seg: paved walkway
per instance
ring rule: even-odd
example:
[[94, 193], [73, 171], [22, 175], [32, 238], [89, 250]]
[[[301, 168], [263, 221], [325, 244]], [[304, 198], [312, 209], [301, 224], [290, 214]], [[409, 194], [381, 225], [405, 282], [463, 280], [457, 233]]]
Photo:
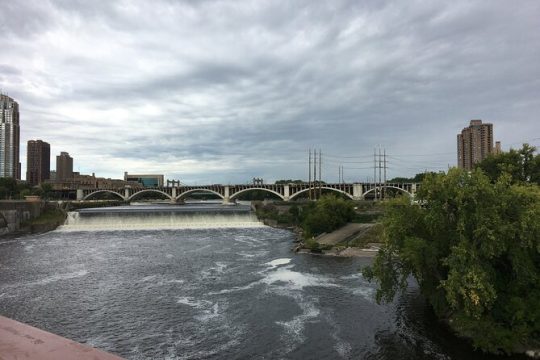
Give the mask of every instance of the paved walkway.
[[105, 352], [73, 341], [16, 321], [2, 316], [0, 316], [0, 360], [62, 360], [66, 359], [89, 360], [121, 360], [122, 358]]
[[351, 240], [355, 237], [369, 230], [374, 224], [347, 223], [348, 224], [339, 229], [332, 232], [328, 234], [323, 234], [317, 237], [316, 240], [319, 243], [325, 245], [332, 245], [332, 246], [344, 241]]

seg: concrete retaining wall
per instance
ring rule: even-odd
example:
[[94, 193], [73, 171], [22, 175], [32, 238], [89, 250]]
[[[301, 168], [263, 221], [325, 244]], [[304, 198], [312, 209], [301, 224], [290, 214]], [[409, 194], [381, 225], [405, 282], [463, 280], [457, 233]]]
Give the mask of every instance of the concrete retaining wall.
[[45, 202], [32, 202], [24, 201], [8, 200], [6, 201], [0, 201], [0, 235], [8, 234], [19, 231], [23, 223], [39, 216], [45, 207]]

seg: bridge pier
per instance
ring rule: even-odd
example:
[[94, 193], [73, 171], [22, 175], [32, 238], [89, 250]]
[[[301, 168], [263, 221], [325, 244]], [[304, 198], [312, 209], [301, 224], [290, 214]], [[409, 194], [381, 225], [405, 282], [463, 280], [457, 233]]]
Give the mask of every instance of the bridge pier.
[[127, 186], [125, 189], [124, 187], [124, 200], [127, 201], [128, 201], [128, 200], [130, 196], [130, 190]]
[[287, 202], [290, 198], [290, 188], [288, 184], [286, 185], [284, 185], [283, 200]]
[[180, 200], [177, 199], [177, 188], [175, 187], [174, 186], [171, 190], [171, 204], [177, 204], [181, 201], [183, 202], [184, 201]]
[[229, 205], [230, 203], [230, 188], [227, 184], [227, 186], [224, 186], [224, 195], [222, 204], [225, 205]]
[[353, 186], [353, 199], [356, 200], [362, 200], [364, 199], [363, 190], [363, 185], [360, 183], [354, 183]]
[[83, 189], [77, 189], [76, 192], [76, 200], [79, 201], [83, 200], [84, 196], [84, 192]]

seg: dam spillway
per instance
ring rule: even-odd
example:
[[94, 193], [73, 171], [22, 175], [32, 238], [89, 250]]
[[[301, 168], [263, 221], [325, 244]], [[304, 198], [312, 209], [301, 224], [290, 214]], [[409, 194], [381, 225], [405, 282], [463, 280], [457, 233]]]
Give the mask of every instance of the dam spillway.
[[215, 204], [197, 204], [183, 205], [139, 205], [82, 209], [77, 211], [69, 212], [65, 224], [57, 230], [62, 231], [84, 231], [107, 230], [143, 230], [197, 228], [224, 228], [247, 227], [258, 227], [263, 226], [252, 211], [249, 205], [224, 206]]

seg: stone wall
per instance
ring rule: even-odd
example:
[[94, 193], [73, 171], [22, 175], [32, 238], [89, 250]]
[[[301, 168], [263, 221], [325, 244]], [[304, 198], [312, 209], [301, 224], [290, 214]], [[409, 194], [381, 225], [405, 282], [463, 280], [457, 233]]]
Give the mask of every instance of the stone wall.
[[7, 200], [5, 201], [0, 201], [0, 235], [12, 233], [21, 230], [21, 225], [25, 222], [38, 217], [42, 212], [45, 206], [45, 202], [35, 202], [11, 200]]

